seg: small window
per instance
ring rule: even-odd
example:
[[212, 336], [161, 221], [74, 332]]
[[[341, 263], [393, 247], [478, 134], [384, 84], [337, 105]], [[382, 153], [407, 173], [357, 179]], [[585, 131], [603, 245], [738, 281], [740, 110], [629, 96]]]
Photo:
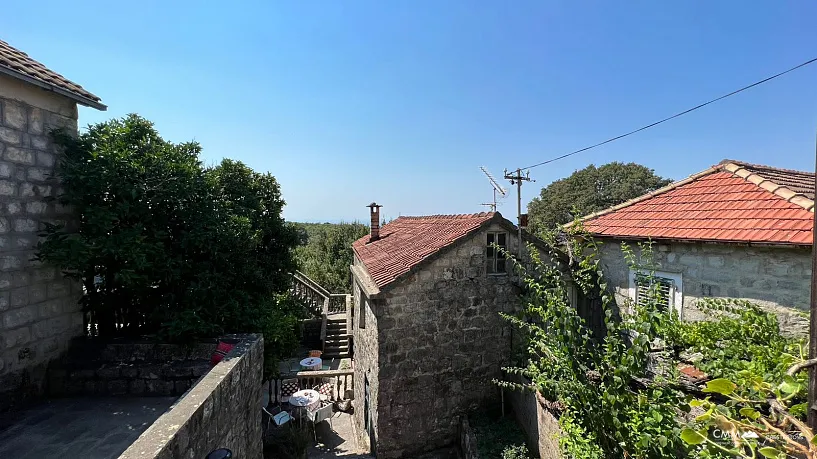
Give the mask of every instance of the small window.
[[[507, 250], [507, 233], [501, 232], [488, 232], [487, 237], [486, 262], [486, 272], [489, 274], [507, 274], [507, 263], [505, 251]], [[500, 248], [499, 250], [496, 246]]]
[[361, 295], [360, 306], [359, 329], [365, 329], [366, 314], [369, 309], [369, 301], [365, 296]]
[[683, 301], [682, 294], [682, 278], [680, 273], [673, 273], [655, 272], [652, 277], [643, 272], [630, 272], [631, 281], [631, 298], [639, 305], [645, 305], [649, 298], [651, 288], [655, 286], [659, 305], [663, 310], [674, 309], [680, 313]]

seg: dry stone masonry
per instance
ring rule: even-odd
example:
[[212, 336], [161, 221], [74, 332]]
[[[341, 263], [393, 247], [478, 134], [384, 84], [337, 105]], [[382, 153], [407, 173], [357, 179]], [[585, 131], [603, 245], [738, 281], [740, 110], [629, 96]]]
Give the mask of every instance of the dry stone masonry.
[[[706, 317], [694, 306], [698, 299], [708, 297], [723, 297], [749, 300], [777, 314], [783, 331], [791, 335], [806, 336], [809, 324], [807, 313], [809, 304], [811, 269], [810, 248], [765, 247], [733, 244], [683, 243], [656, 243], [653, 248], [654, 259], [660, 271], [681, 274], [683, 297], [682, 318], [686, 320], [699, 320]], [[601, 258], [604, 272], [615, 293], [617, 302], [621, 305], [629, 296], [629, 271], [618, 241], [605, 241], [602, 247]], [[631, 246], [637, 253], [637, 247], [634, 242]]]
[[65, 222], [70, 220], [70, 213], [56, 203], [45, 200], [59, 194], [59, 185], [52, 176], [57, 162], [58, 153], [49, 136], [51, 129], [62, 128], [71, 133], [77, 133], [77, 115], [76, 102], [0, 74], [0, 411], [9, 408], [13, 403], [43, 393], [46, 364], [66, 350], [71, 338], [82, 334], [83, 319], [77, 301], [81, 294], [79, 286], [64, 279], [56, 268], [42, 265], [33, 260], [39, 231], [43, 222]]
[[[507, 231], [503, 226], [491, 225], [443, 250], [437, 257], [382, 293], [383, 298], [370, 301], [355, 291], [355, 343], [356, 375], [355, 414], [358, 430], [364, 432], [364, 375], [369, 380], [369, 407], [377, 456], [387, 459], [417, 457], [426, 452], [439, 451], [442, 457], [459, 443], [459, 418], [488, 399], [497, 399], [500, 390], [490, 381], [501, 376], [501, 367], [510, 363], [511, 327], [498, 312], [511, 312], [517, 307], [519, 290], [511, 276], [486, 274], [486, 232], [491, 231]], [[360, 318], [365, 315], [365, 328], [361, 329]], [[516, 240], [509, 234], [512, 250]]]

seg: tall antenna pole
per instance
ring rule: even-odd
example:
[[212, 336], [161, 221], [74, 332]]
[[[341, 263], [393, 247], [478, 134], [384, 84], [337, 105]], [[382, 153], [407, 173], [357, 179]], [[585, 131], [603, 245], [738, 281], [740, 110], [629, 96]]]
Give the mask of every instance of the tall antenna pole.
[[481, 166], [480, 168], [484, 174], [488, 177], [493, 189], [493, 199], [492, 203], [485, 203], [481, 204], [490, 208], [492, 212], [495, 212], [497, 208], [497, 200], [496, 196], [498, 191], [502, 197], [506, 196], [507, 192], [504, 188], [503, 189], [486, 168]]
[[518, 224], [518, 242], [517, 240], [518, 248], [518, 258], [521, 262], [523, 252], [522, 229], [522, 218], [521, 193], [522, 181], [534, 181], [529, 178], [529, 172], [523, 177], [521, 169], [518, 169], [510, 174], [509, 174], [507, 170], [504, 171], [504, 178], [510, 181], [511, 185], [517, 184]]

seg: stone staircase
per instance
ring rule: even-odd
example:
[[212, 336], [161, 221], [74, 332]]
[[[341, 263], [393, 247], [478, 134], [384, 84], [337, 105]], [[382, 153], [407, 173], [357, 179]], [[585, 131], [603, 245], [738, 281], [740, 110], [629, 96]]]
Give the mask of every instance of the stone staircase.
[[323, 357], [336, 358], [346, 358], [350, 356], [350, 342], [347, 327], [346, 315], [334, 314], [327, 317], [326, 326], [326, 335], [324, 343]]

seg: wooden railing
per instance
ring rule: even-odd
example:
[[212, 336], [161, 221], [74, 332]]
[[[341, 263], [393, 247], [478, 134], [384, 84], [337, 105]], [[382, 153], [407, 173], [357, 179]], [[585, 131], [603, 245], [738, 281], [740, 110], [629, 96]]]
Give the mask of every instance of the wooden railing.
[[292, 292], [294, 296], [304, 302], [309, 310], [315, 317], [319, 317], [324, 313], [324, 309], [328, 307], [327, 303], [332, 293], [330, 293], [314, 281], [302, 273], [297, 271], [293, 273], [293, 279]]

